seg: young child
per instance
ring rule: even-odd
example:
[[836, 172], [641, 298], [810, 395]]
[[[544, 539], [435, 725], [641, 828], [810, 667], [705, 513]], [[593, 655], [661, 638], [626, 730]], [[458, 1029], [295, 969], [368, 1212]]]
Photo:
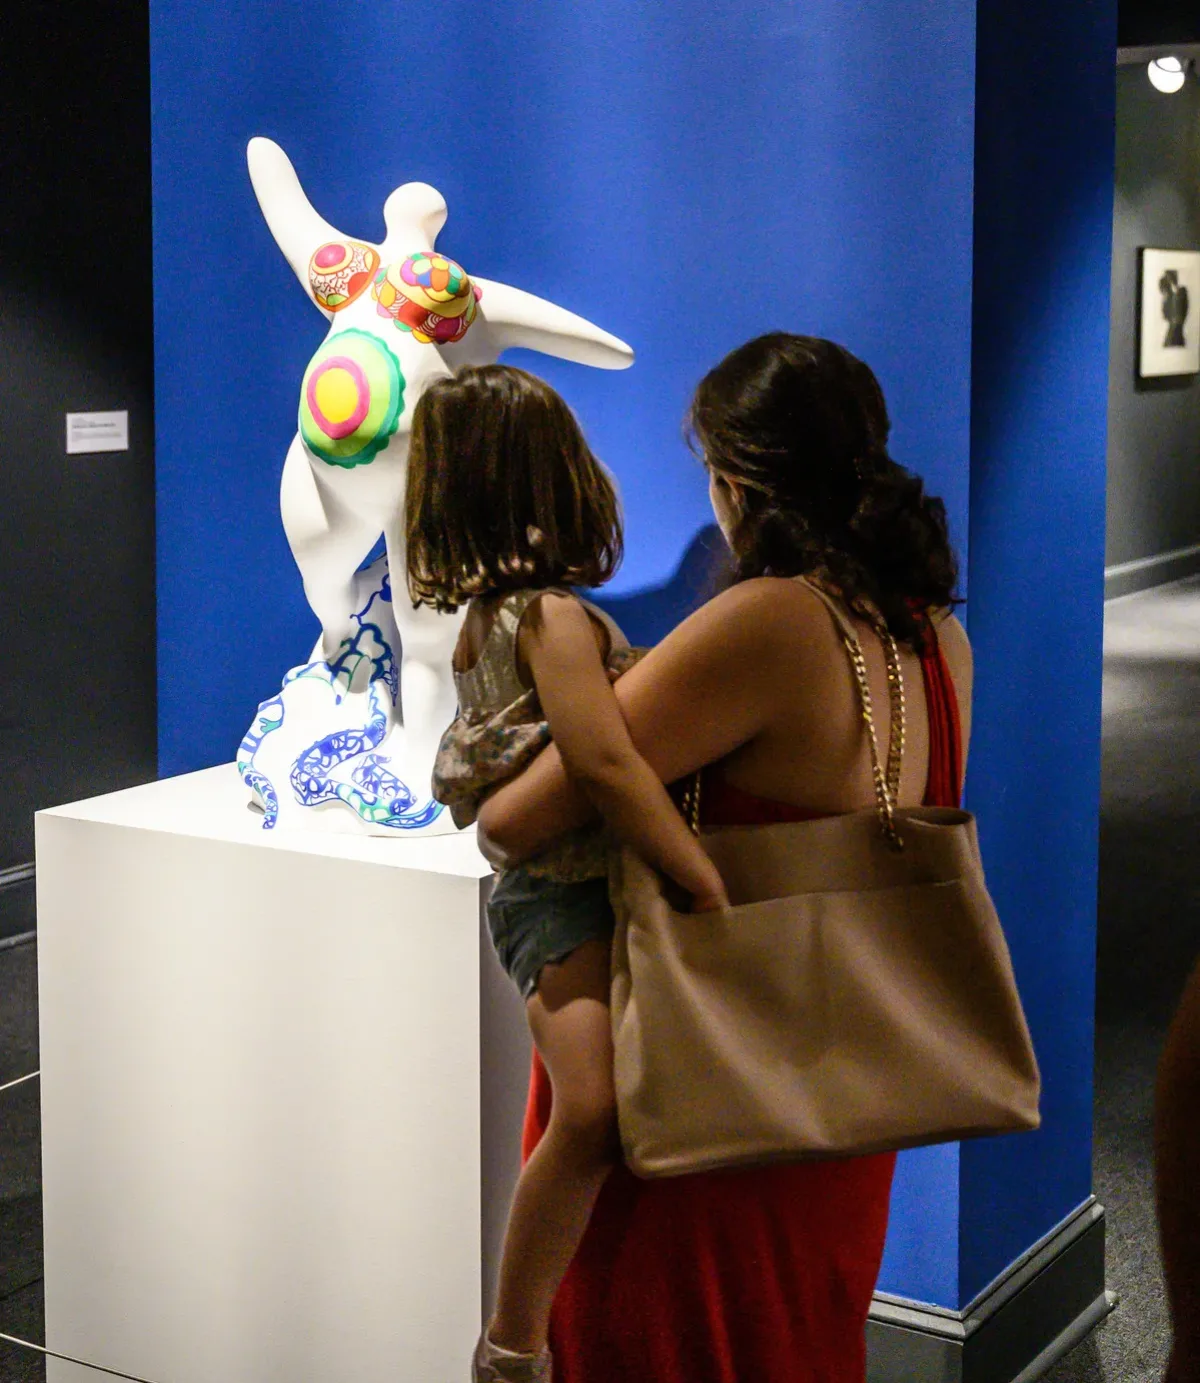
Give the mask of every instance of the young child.
[[[571, 587], [599, 585], [611, 576], [621, 556], [620, 518], [614, 490], [563, 400], [547, 384], [516, 368], [490, 365], [468, 368], [427, 388], [414, 412], [406, 500], [408, 587], [413, 600], [448, 612], [469, 605], [454, 659], [460, 714], [443, 737], [434, 773], [433, 795], [448, 805], [459, 828], [473, 822], [485, 793], [521, 770], [553, 737], [568, 771], [595, 804], [608, 830], [691, 893], [697, 912], [727, 905], [721, 878], [630, 738], [609, 679], [632, 659], [628, 643], [607, 615], [571, 594]], [[599, 826], [576, 831], [539, 856], [497, 876], [488, 907], [489, 926], [500, 960], [524, 997], [532, 1036], [552, 1081], [551, 1124], [519, 1179], [506, 1232], [495, 1315], [475, 1350], [473, 1383], [550, 1383], [547, 1335], [552, 1300], [586, 1227], [595, 1198], [620, 1152], [613, 1087], [608, 965], [614, 924], [607, 892], [607, 832]]]

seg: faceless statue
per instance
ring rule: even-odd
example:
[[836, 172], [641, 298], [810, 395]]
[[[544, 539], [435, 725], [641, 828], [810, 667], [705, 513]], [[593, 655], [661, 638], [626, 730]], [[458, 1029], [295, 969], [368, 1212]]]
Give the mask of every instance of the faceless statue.
[[[514, 287], [472, 276], [433, 247], [447, 216], [446, 202], [431, 185], [413, 182], [395, 189], [384, 206], [385, 240], [377, 245], [348, 237], [323, 220], [310, 204], [284, 151], [269, 139], [254, 138], [247, 149], [251, 181], [269, 229], [309, 297], [329, 321], [329, 331], [305, 372], [300, 391], [299, 427], [285, 458], [280, 507], [285, 532], [322, 634], [307, 663], [288, 671], [279, 693], [263, 703], [240, 748], [238, 767], [265, 812], [264, 823], [385, 834], [452, 831], [448, 816], [430, 797], [429, 781], [439, 739], [457, 709], [450, 663], [461, 619], [412, 606], [405, 594], [403, 516], [408, 442], [414, 406], [428, 383], [465, 365], [492, 362], [508, 347], [524, 347], [600, 368], [625, 368], [633, 362], [630, 347], [584, 319]], [[382, 534], [387, 556], [362, 567]]]

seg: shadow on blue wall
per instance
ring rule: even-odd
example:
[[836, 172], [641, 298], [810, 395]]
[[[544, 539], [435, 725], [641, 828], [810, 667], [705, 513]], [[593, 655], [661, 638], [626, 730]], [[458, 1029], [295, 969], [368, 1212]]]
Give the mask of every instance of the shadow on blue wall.
[[625, 595], [606, 596], [602, 589], [589, 597], [615, 619], [633, 645], [648, 647], [660, 642], [671, 630], [715, 593], [727, 550], [719, 528], [712, 524], [699, 531], [689, 544], [676, 570], [665, 583]]

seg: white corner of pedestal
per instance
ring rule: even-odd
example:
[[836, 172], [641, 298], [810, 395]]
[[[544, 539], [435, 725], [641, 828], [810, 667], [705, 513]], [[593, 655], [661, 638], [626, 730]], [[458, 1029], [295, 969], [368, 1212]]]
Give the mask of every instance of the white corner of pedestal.
[[526, 1064], [487, 1123], [511, 1137], [529, 1072], [520, 999], [496, 983], [495, 961], [481, 941], [481, 901], [491, 872], [470, 834], [413, 840], [263, 831], [232, 764], [38, 813], [37, 857], [47, 1340], [51, 1348], [101, 1366], [172, 1383], [223, 1382], [448, 1378], [462, 1374], [479, 1327], [484, 1281], [481, 1183], [506, 1198], [511, 1185], [511, 1153], [498, 1174], [481, 1154], [483, 1048], [501, 1045]]

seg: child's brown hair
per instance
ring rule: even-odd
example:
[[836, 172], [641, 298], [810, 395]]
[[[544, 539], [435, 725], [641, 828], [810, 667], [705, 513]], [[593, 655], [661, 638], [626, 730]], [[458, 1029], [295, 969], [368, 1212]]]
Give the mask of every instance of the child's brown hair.
[[531, 374], [507, 365], [466, 366], [453, 376], [432, 382], [418, 402], [413, 417], [406, 490], [407, 585], [413, 603], [451, 612], [474, 597], [525, 587], [598, 586], [612, 576], [622, 556], [621, 518], [614, 485], [589, 448], [569, 407], [551, 387]]

